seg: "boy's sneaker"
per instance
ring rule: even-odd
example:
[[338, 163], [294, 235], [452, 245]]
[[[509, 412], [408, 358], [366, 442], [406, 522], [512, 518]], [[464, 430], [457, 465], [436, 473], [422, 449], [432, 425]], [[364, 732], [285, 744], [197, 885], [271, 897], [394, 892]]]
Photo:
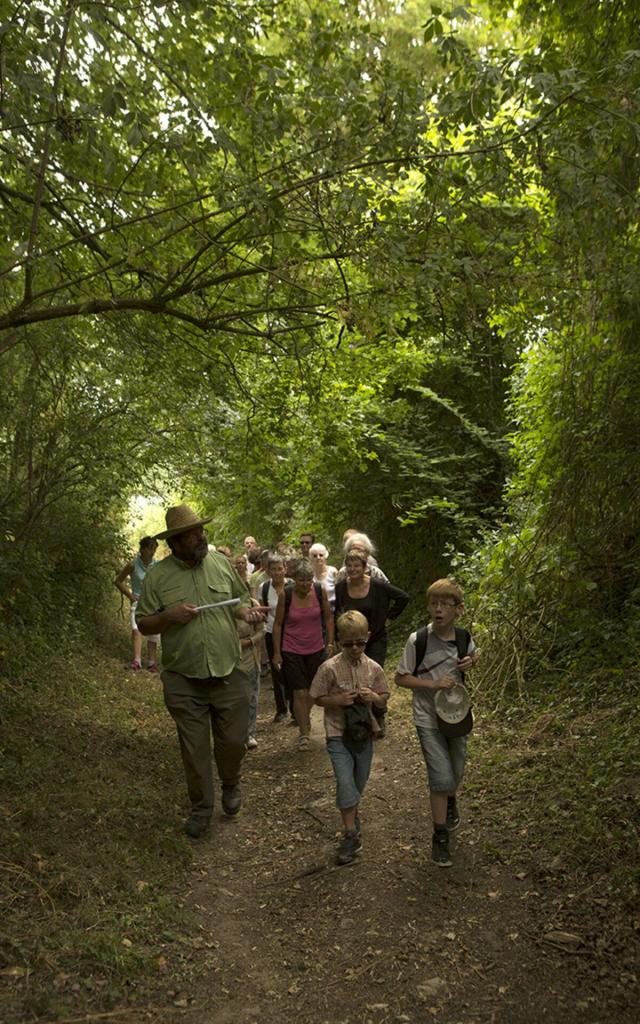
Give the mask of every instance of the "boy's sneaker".
[[154, 674], [159, 674], [160, 669], [159, 671], [158, 665], [154, 662], [150, 663], [147, 668], [147, 671]]
[[142, 668], [141, 662], [134, 658], [131, 662], [126, 665], [126, 669], [134, 671], [140, 671]]
[[247, 747], [249, 750], [253, 750], [257, 748], [258, 744], [257, 740], [255, 736], [248, 736]]
[[305, 751], [310, 749], [310, 740], [308, 736], [299, 736], [297, 742], [297, 749], [301, 751]]
[[452, 866], [452, 861], [449, 849], [448, 833], [446, 828], [439, 828], [434, 831], [432, 841], [432, 854], [431, 858], [434, 863], [440, 867], [447, 867]]
[[446, 828], [448, 832], [453, 832], [459, 827], [460, 821], [460, 816], [457, 808], [456, 799], [449, 797], [447, 803]]
[[281, 712], [276, 712], [272, 720], [273, 724], [279, 724], [287, 719], [287, 713], [280, 711]]
[[341, 865], [346, 865], [352, 863], [357, 855], [362, 851], [362, 842], [360, 836], [353, 832], [347, 832], [343, 837], [339, 845], [336, 856], [336, 864]]

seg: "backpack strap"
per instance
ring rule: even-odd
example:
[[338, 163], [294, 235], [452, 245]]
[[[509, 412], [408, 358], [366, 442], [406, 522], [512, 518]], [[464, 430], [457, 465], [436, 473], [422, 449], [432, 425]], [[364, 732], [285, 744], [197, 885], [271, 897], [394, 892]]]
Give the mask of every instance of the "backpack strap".
[[428, 627], [424, 626], [419, 629], [416, 634], [415, 648], [416, 660], [414, 671], [414, 674], [417, 674], [418, 669], [426, 653], [428, 644]]
[[[461, 627], [455, 627], [456, 644], [458, 651], [458, 655], [459, 659], [464, 658], [467, 654], [471, 638], [469, 632], [465, 629]], [[463, 684], [465, 679], [465, 673], [461, 672]]]
[[[421, 628], [417, 631], [415, 644], [416, 662], [414, 671], [416, 673], [427, 651], [429, 632], [426, 626]], [[465, 629], [461, 627], [455, 627], [455, 639], [460, 660], [466, 656], [469, 646], [471, 637], [469, 632]], [[464, 673], [462, 675], [464, 681]]]
[[314, 588], [321, 613], [321, 619], [323, 634], [324, 637], [326, 629], [324, 612], [323, 591], [322, 583], [314, 580]]
[[261, 602], [262, 606], [266, 606], [268, 602], [268, 593], [271, 580], [267, 580], [262, 583], [261, 589]]

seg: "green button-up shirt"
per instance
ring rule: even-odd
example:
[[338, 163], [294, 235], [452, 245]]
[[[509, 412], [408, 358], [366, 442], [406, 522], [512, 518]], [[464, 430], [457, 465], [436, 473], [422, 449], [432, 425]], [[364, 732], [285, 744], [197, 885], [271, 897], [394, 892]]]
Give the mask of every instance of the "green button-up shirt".
[[[136, 611], [136, 620], [162, 611], [172, 606], [184, 603], [203, 605], [238, 597], [242, 606], [251, 607], [250, 595], [226, 557], [211, 551], [197, 567], [189, 567], [172, 554], [159, 562], [147, 572]], [[187, 624], [173, 623], [162, 632], [162, 667], [193, 678], [227, 677], [240, 660], [240, 648], [235, 615], [238, 605], [202, 610]]]

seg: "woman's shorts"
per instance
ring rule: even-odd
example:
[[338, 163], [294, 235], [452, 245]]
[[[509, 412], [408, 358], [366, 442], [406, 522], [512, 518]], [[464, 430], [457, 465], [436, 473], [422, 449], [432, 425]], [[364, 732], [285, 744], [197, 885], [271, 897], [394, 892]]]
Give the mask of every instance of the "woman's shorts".
[[286, 651], [282, 651], [282, 669], [288, 691], [301, 690], [308, 690], [318, 669], [327, 656], [324, 648], [319, 651], [309, 654], [299, 654]]
[[[135, 616], [135, 612], [137, 605], [137, 601], [131, 604], [130, 616], [131, 626], [132, 631], [139, 631], [138, 626], [136, 622]], [[147, 635], [146, 638], [148, 642], [160, 643], [160, 634], [156, 634], [154, 635]]]
[[416, 727], [427, 769], [429, 789], [434, 792], [452, 792], [456, 790], [463, 777], [466, 756], [467, 736], [447, 737], [437, 728], [433, 729], [417, 726]]

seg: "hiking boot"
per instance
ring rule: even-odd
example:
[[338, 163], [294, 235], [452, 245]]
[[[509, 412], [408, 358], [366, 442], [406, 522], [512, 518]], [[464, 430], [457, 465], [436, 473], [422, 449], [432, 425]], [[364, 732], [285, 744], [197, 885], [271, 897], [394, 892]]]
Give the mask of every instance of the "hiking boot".
[[459, 827], [460, 821], [460, 816], [458, 811], [455, 797], [449, 797], [447, 802], [446, 825], [447, 832], [453, 832]]
[[225, 814], [231, 817], [236, 815], [239, 811], [241, 807], [241, 793], [239, 784], [229, 785], [223, 784], [222, 789], [222, 807]]
[[362, 851], [362, 842], [360, 836], [353, 832], [345, 833], [338, 847], [336, 858], [336, 864], [341, 865], [346, 865], [352, 863], [357, 855]]
[[440, 867], [447, 867], [452, 866], [452, 861], [449, 849], [448, 831], [443, 827], [435, 830], [433, 834], [432, 843], [432, 853], [431, 858], [434, 863]]
[[192, 815], [184, 822], [183, 830], [188, 837], [196, 839], [200, 838], [207, 830], [211, 820]]

